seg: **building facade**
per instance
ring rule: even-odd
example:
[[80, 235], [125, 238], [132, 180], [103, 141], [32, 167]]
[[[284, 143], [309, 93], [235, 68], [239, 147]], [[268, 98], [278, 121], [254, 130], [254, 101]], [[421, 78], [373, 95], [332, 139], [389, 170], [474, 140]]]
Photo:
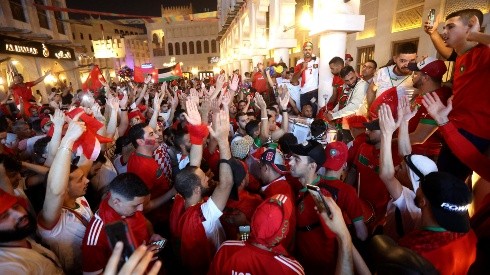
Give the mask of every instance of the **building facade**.
[[46, 78], [43, 83], [39, 83], [34, 89], [47, 89], [54, 85], [58, 80], [75, 80], [72, 86], [77, 87], [81, 84], [76, 80], [78, 79], [76, 58], [72, 46], [70, 25], [63, 21], [69, 18], [65, 12], [43, 10], [33, 4], [48, 5], [66, 8], [65, 0], [7, 0], [0, 3], [0, 91], [5, 92], [11, 83], [11, 77], [7, 76], [9, 62], [20, 73], [24, 76], [25, 81], [32, 81], [45, 74], [47, 70], [52, 70], [54, 76]]
[[121, 67], [126, 66], [133, 68], [142, 64], [150, 62], [150, 56], [147, 37], [142, 29], [129, 26], [116, 24], [108, 20], [90, 19], [71, 23], [72, 35], [78, 62], [80, 66], [79, 79], [85, 80], [90, 69], [89, 64], [95, 64], [100, 67], [106, 79], [114, 78]]
[[217, 63], [219, 59], [219, 46], [217, 41], [218, 31], [218, 19], [209, 17], [203, 18], [199, 16], [201, 14], [192, 14], [192, 5], [187, 6], [165, 8], [161, 8], [162, 18], [153, 18], [153, 23], [146, 23], [147, 33], [151, 51], [150, 49], [151, 62], [155, 68], [160, 68], [172, 66], [177, 63], [181, 63], [181, 67], [186, 76], [203, 77], [217, 71]]

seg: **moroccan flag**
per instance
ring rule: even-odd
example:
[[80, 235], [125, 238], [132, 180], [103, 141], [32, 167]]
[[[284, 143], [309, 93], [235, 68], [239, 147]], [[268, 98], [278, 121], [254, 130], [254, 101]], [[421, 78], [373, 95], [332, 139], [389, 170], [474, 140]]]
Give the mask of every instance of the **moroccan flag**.
[[158, 82], [158, 70], [152, 67], [146, 68], [142, 67], [134, 66], [134, 81], [136, 82], [143, 83], [146, 76], [146, 75], [151, 74], [152, 76], [153, 81], [156, 83]]
[[161, 82], [170, 81], [181, 78], [183, 75], [182, 76], [182, 71], [180, 65], [180, 63], [177, 63], [177, 64], [171, 67], [160, 69], [158, 69], [158, 81]]
[[99, 65], [94, 65], [94, 66], [88, 76], [84, 83], [82, 85], [82, 89], [85, 91], [89, 90], [94, 92], [101, 88], [103, 86], [100, 80], [106, 82], [98, 66]]

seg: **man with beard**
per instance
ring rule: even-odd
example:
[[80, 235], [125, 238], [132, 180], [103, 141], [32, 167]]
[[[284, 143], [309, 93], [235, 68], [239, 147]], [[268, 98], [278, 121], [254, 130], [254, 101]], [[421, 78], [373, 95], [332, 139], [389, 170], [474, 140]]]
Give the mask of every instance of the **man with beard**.
[[353, 67], [347, 66], [340, 70], [340, 77], [344, 80], [343, 90], [339, 98], [338, 103], [332, 110], [325, 114], [328, 121], [338, 120], [338, 128], [342, 130], [342, 136], [345, 143], [349, 142], [352, 138], [350, 136], [349, 127], [345, 118], [352, 115], [360, 115], [365, 116], [367, 112], [366, 107], [366, 92], [368, 88], [368, 83], [358, 77]]
[[[88, 181], [84, 174], [83, 170], [75, 166], [70, 167], [72, 149], [73, 145], [86, 129], [84, 123], [77, 120], [83, 112], [73, 118], [69, 125], [67, 132], [61, 141], [57, 151], [48, 175], [46, 191], [43, 207], [38, 216], [38, 232], [42, 239], [52, 250], [59, 258], [65, 272], [72, 274], [77, 274], [82, 272], [82, 268], [80, 260], [82, 254], [80, 248], [82, 244], [82, 239], [89, 221], [93, 215], [87, 200], [83, 197], [87, 191]], [[64, 119], [64, 115], [61, 115], [60, 119]]]
[[312, 42], [308, 41], [303, 44], [303, 51], [304, 57], [298, 61], [294, 69], [294, 73], [291, 82], [295, 83], [299, 81], [300, 85], [300, 109], [302, 109], [305, 104], [308, 103], [312, 104], [313, 108], [313, 114], [316, 114], [318, 109], [318, 95], [319, 73], [319, 58], [313, 55], [313, 46]]
[[[408, 68], [408, 64], [415, 62], [417, 55], [417, 48], [415, 44], [411, 43], [405, 43], [398, 46], [395, 57], [393, 56], [394, 65], [384, 67], [378, 70], [375, 75], [373, 81], [370, 85], [367, 91], [367, 103], [369, 107], [376, 98], [380, 97], [383, 93], [391, 89], [396, 89], [398, 96], [407, 95], [407, 89], [412, 89], [413, 84], [411, 76], [412, 72]], [[375, 110], [376, 114], [377, 110]]]
[[412, 152], [415, 154], [425, 155], [432, 159], [437, 159], [442, 145], [442, 137], [437, 131], [438, 126], [436, 122], [429, 114], [427, 110], [422, 104], [423, 95], [429, 93], [435, 92], [445, 105], [452, 93], [449, 87], [441, 85], [442, 79], [447, 70], [445, 63], [441, 60], [436, 59], [432, 57], [428, 57], [419, 63], [409, 63], [409, 69], [414, 71], [413, 78], [413, 85], [417, 90], [415, 97], [413, 101], [416, 105], [414, 108], [418, 108], [417, 112], [414, 117], [410, 119], [409, 125], [410, 141], [412, 145]]
[[175, 193], [171, 187], [162, 170], [153, 157], [153, 153], [159, 145], [157, 142], [157, 135], [152, 127], [144, 123], [133, 125], [129, 132], [129, 137], [135, 149], [129, 158], [127, 168], [129, 173], [133, 173], [142, 179], [150, 191], [150, 199], [145, 205], [145, 214], [153, 224], [157, 232], [164, 232], [168, 225], [168, 217], [170, 213], [170, 202]]
[[0, 190], [0, 270], [5, 274], [64, 274], [59, 261], [53, 252], [45, 248], [28, 237], [36, 231], [36, 221], [35, 217], [29, 214], [25, 207], [25, 201]]
[[223, 110], [213, 116], [213, 121], [211, 134], [218, 144], [220, 157], [219, 166], [219, 177], [220, 181], [209, 198], [204, 199], [209, 188], [207, 175], [199, 167], [201, 160], [204, 141], [208, 134], [208, 127], [201, 123], [201, 117], [194, 102], [188, 99], [186, 119], [189, 123], [188, 127], [192, 145], [190, 156], [190, 166], [181, 171], [176, 177], [175, 188], [185, 201], [185, 210], [179, 219], [179, 224], [176, 235], [181, 236], [180, 254], [184, 266], [188, 268], [188, 274], [205, 274], [217, 249], [225, 239], [225, 233], [219, 219], [222, 215], [230, 194], [233, 183], [233, 177], [229, 160], [231, 156], [230, 145], [228, 140], [229, 126], [228, 112]]
[[332, 96], [329, 99], [327, 106], [327, 110], [331, 110], [337, 105], [339, 101], [339, 97], [341, 96], [343, 88], [344, 82], [340, 74], [341, 69], [344, 68], [345, 64], [343, 59], [337, 56], [331, 59], [329, 63], [330, 70], [333, 76], [332, 84], [333, 90]]
[[235, 117], [238, 128], [235, 132], [233, 136], [232, 141], [232, 143], [234, 139], [238, 137], [243, 137], [247, 135], [245, 127], [250, 120], [248, 116], [245, 112], [239, 110]]

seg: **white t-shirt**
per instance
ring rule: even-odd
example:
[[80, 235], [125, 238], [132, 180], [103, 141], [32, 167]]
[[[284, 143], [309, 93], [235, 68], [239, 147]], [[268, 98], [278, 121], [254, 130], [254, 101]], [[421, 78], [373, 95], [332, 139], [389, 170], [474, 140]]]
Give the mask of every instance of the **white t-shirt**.
[[412, 75], [404, 76], [398, 76], [393, 72], [395, 65], [390, 65], [392, 66], [385, 67], [378, 70], [375, 74], [373, 78], [373, 83], [377, 86], [376, 97], [378, 97], [385, 91], [395, 86], [397, 87], [398, 98], [404, 95], [409, 95], [413, 94], [413, 90], [414, 90], [413, 86]]
[[114, 160], [113, 163], [114, 167], [116, 170], [118, 174], [128, 173], [127, 172], [127, 163], [124, 164], [124, 166], [121, 162], [122, 155], [118, 155]]
[[400, 211], [403, 230], [404, 234], [407, 234], [415, 229], [419, 227], [421, 218], [421, 209], [416, 206], [414, 201], [415, 197], [415, 192], [409, 189], [402, 185], [402, 193], [398, 199], [389, 201], [387, 206], [386, 223], [384, 229], [385, 234], [394, 239], [394, 240], [398, 240], [401, 236], [398, 235], [397, 231], [395, 214], [395, 210], [397, 207]]
[[[61, 215], [59, 221], [52, 229], [48, 230], [39, 225], [38, 228], [38, 232], [42, 239], [59, 258], [64, 270], [69, 274], [82, 272], [82, 263], [81, 258], [82, 256], [81, 247], [86, 228], [86, 226], [81, 222], [77, 216], [70, 211], [62, 207]], [[88, 203], [83, 196], [75, 200], [80, 207], [74, 210], [76, 212], [82, 216], [88, 223], [93, 215]]]
[[226, 240], [225, 233], [219, 219], [223, 214], [215, 204], [211, 197], [205, 202], [201, 206], [201, 211], [206, 221], [202, 222], [207, 238], [212, 241], [217, 250], [221, 244]]
[[21, 275], [28, 274], [32, 275], [57, 274], [64, 274], [59, 261], [55, 254], [51, 251], [38, 244], [34, 240], [27, 239], [32, 248], [12, 247], [0, 247], [0, 270], [2, 274], [17, 274]]
[[[300, 83], [299, 88], [300, 86], [300, 94], [304, 94], [313, 90], [319, 89], [318, 88], [319, 82], [319, 59], [318, 57], [314, 57], [308, 62], [308, 66], [303, 75], [304, 75], [305, 79], [301, 76]], [[299, 59], [296, 65], [304, 63], [304, 59]], [[304, 80], [304, 85], [301, 87], [301, 82], [302, 84]]]

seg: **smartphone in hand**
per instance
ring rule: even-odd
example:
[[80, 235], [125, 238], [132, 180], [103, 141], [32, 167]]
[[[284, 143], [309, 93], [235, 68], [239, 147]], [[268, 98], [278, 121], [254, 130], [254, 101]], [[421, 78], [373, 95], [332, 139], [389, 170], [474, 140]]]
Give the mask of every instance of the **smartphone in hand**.
[[433, 27], [434, 26], [436, 14], [435, 13], [435, 9], [430, 9], [429, 13], [428, 14], [428, 20], [430, 27]]
[[118, 266], [118, 271], [126, 261], [127, 261], [134, 251], [136, 247], [136, 242], [134, 237], [126, 222], [122, 221], [119, 221], [105, 225], [105, 230], [110, 244], [113, 249], [118, 241], [122, 242], [124, 246], [123, 250]]
[[326, 212], [328, 216], [331, 216], [331, 211], [324, 198], [320, 190], [320, 187], [314, 185], [308, 184], [307, 185], [307, 189], [308, 191], [312, 196], [319, 212]]

